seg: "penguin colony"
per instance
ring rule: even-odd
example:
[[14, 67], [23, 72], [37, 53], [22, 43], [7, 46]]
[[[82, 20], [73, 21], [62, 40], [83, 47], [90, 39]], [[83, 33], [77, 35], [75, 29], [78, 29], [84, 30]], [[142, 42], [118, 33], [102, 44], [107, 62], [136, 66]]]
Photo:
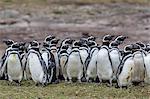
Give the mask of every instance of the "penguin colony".
[[40, 84], [44, 86], [53, 83], [57, 83], [61, 80], [65, 80], [67, 82], [72, 83], [74, 78], [79, 82], [94, 82], [98, 81], [99, 83], [103, 83], [104, 81], [108, 82], [108, 86], [113, 86], [112, 82], [115, 82], [116, 85], [121, 88], [123, 87], [127, 87], [134, 84], [142, 85], [146, 83], [150, 84], [150, 44], [145, 44], [141, 42], [126, 45], [122, 51], [119, 47], [127, 37], [122, 35], [117, 36], [109, 35], [105, 35], [102, 40], [102, 45], [98, 45], [95, 40], [97, 39], [93, 36], [83, 37], [78, 40], [72, 40], [71, 38], [67, 38], [62, 41], [59, 47], [58, 46], [59, 39], [54, 36], [50, 35], [45, 38], [42, 44], [37, 41], [32, 41], [27, 44], [23, 42], [16, 42], [12, 40], [4, 40], [3, 42], [7, 45], [7, 49], [6, 49], [4, 54], [1, 59], [0, 64], [0, 77], [11, 82], [14, 82], [19, 85], [22, 80], [27, 80], [32, 79], [36, 85]]

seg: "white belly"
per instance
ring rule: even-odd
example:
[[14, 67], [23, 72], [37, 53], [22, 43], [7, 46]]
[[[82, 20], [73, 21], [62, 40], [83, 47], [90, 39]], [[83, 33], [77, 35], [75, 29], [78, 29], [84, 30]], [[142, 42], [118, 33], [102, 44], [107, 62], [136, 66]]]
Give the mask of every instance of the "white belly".
[[80, 50], [80, 54], [83, 64], [84, 64], [88, 56], [88, 52], [85, 50]]
[[132, 58], [130, 58], [126, 60], [123, 66], [123, 68], [118, 78], [118, 81], [120, 82], [118, 82], [120, 86], [126, 86], [131, 83], [131, 76], [133, 72], [134, 64], [134, 62]]
[[134, 66], [136, 66], [132, 69], [134, 70], [132, 77], [132, 80], [136, 82], [144, 81], [145, 74], [144, 61], [144, 60], [141, 53], [137, 54], [136, 54], [133, 59], [134, 61]]
[[42, 83], [43, 75], [44, 77], [44, 72], [41, 65], [40, 61], [37, 55], [33, 53], [30, 53], [29, 57], [28, 55], [29, 67], [32, 79], [36, 82], [38, 82]]
[[108, 55], [108, 51], [106, 49], [102, 49], [98, 52], [97, 59], [97, 73], [100, 74], [102, 79], [104, 80], [108, 80], [112, 77], [112, 73], [113, 74], [111, 65]]
[[110, 52], [110, 57], [112, 64], [115, 74], [117, 73], [117, 70], [121, 61], [120, 62], [121, 58], [120, 60], [120, 53], [119, 55], [118, 51], [114, 50]]
[[17, 54], [12, 54], [8, 57], [7, 61], [8, 59], [7, 64], [7, 70], [9, 78], [9, 79], [13, 80], [17, 80], [21, 81], [21, 80], [23, 76], [23, 70], [22, 69], [20, 60]]
[[79, 58], [79, 53], [77, 52], [73, 52], [69, 57], [68, 61], [67, 70], [68, 71], [69, 71], [71, 76], [74, 77], [78, 77], [79, 72], [84, 70], [83, 69], [82, 67], [83, 67], [81, 63], [80, 56]]
[[95, 50], [93, 53], [93, 54], [87, 68], [87, 75], [93, 78], [95, 78], [97, 75], [96, 70], [97, 72], [96, 67], [96, 63], [98, 50]]

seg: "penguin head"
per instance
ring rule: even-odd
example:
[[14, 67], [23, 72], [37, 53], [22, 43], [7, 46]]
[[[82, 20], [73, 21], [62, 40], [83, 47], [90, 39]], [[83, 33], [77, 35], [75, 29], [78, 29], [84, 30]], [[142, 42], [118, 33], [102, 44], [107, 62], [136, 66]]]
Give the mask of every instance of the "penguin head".
[[141, 48], [138, 44], [134, 43], [136, 44], [132, 44], [132, 52], [137, 52], [135, 51], [141, 50]]
[[51, 44], [53, 45], [57, 45], [60, 39], [53, 38], [55, 39], [51, 40]]
[[9, 48], [14, 42], [14, 41], [10, 39], [6, 40], [3, 40], [3, 41]]
[[49, 48], [49, 44], [47, 42], [43, 42], [43, 47], [45, 48]]
[[89, 42], [89, 40], [94, 41], [96, 40], [96, 37], [95, 37], [91, 35], [91, 36], [87, 38], [88, 40]]
[[136, 42], [136, 44], [140, 46], [142, 49], [145, 49], [146, 47], [147, 46], [143, 43], [139, 41], [140, 42]]
[[88, 40], [84, 38], [81, 38], [80, 41], [83, 45], [84, 44], [88, 42]]
[[119, 35], [121, 36], [117, 36], [115, 40], [116, 41], [120, 42], [120, 44], [122, 44], [124, 40], [128, 38], [127, 36]]
[[47, 42], [49, 42], [55, 38], [55, 37], [56, 36], [50, 35], [46, 37], [44, 41]]
[[74, 41], [73, 44], [72, 48], [79, 48], [81, 46], [81, 42], [77, 40], [78, 41]]
[[146, 44], [146, 46], [145, 51], [148, 52], [150, 51], [150, 44]]
[[65, 45], [61, 47], [63, 48], [62, 49], [68, 50], [67, 49], [69, 48], [69, 45]]
[[16, 42], [12, 44], [11, 47], [12, 50], [19, 50], [20, 45], [18, 45], [20, 44]]
[[132, 48], [133, 48], [132, 44], [128, 44], [130, 45], [126, 45], [124, 48], [124, 52], [126, 53], [128, 52], [132, 53]]
[[19, 42], [18, 45], [19, 43], [19, 47], [20, 53], [24, 53], [24, 52], [26, 49], [26, 43], [24, 42]]
[[105, 42], [109, 42], [113, 39], [114, 35], [106, 35], [104, 36], [102, 41]]
[[40, 43], [38, 41], [34, 40], [35, 41], [30, 42], [29, 47], [34, 48], [39, 48], [40, 47]]
[[64, 46], [64, 44], [66, 45], [70, 44], [68, 45], [73, 45], [71, 44], [75, 41], [69, 38], [67, 38], [63, 40], [61, 44], [61, 46]]
[[116, 48], [121, 44], [117, 41], [112, 41], [109, 45], [110, 48]]
[[87, 44], [89, 47], [96, 47], [97, 45], [98, 44], [94, 41], [88, 41]]

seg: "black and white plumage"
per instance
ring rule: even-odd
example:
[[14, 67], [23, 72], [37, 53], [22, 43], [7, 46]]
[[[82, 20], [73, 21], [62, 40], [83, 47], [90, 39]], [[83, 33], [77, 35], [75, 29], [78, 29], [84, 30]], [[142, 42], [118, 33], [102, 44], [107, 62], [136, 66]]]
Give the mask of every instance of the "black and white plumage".
[[73, 44], [72, 50], [70, 54], [69, 54], [67, 66], [67, 75], [69, 79], [70, 82], [72, 82], [72, 78], [74, 77], [78, 79], [79, 82], [81, 82], [81, 78], [83, 77], [83, 65], [80, 54], [79, 49], [79, 48], [81, 45], [80, 41], [75, 41]]
[[66, 45], [65, 47], [64, 45], [59, 53], [59, 61], [61, 69], [60, 72], [60, 76], [61, 74], [64, 78], [66, 82], [67, 80], [67, 68], [68, 62], [69, 52], [68, 54], [67, 50], [69, 46], [70, 45]]
[[95, 82], [97, 75], [96, 70], [97, 72], [96, 68], [96, 64], [97, 54], [99, 50], [96, 42], [94, 41], [88, 41], [88, 46], [90, 47], [89, 51], [89, 55], [85, 63], [86, 69], [86, 80], [89, 81], [91, 80], [89, 79], [93, 79]]
[[124, 49], [124, 56], [120, 65], [119, 66], [117, 73], [117, 81], [118, 85], [120, 88], [125, 87], [127, 87], [131, 85], [132, 83], [132, 77], [134, 65], [134, 63], [132, 51], [132, 45], [126, 45]]
[[1, 66], [1, 71], [2, 75], [4, 73], [6, 73], [8, 77], [8, 79], [10, 82], [14, 81], [20, 84], [21, 81], [23, 77], [23, 70], [21, 58], [19, 51], [19, 45], [18, 43], [14, 43], [14, 45], [13, 43], [9, 49], [7, 49], [6, 54], [7, 52], [5, 60], [2, 67]]
[[47, 70], [46, 65], [39, 51], [39, 43], [36, 41], [34, 41], [30, 43], [27, 56], [27, 66], [29, 66], [29, 70], [31, 74], [31, 76], [33, 80], [36, 84], [41, 83], [43, 85], [47, 84], [51, 82], [50, 80], [51, 76], [50, 78], [51, 75], [49, 75]]
[[100, 48], [100, 49], [97, 54], [97, 61], [96, 59], [97, 65], [96, 64], [97, 68], [97, 75], [101, 84], [102, 80], [108, 80], [110, 84], [111, 85], [112, 85], [113, 75], [114, 77], [114, 72], [110, 57], [109, 52], [109, 44], [112, 39], [114, 36], [109, 35], [105, 35], [103, 38], [103, 44]]
[[132, 81], [133, 82], [142, 82], [143, 83], [144, 82], [145, 74], [145, 69], [144, 58], [143, 54], [144, 55], [142, 50], [140, 46], [137, 44], [133, 44], [133, 49], [132, 47], [133, 52], [133, 56], [134, 66], [136, 67], [133, 68]]

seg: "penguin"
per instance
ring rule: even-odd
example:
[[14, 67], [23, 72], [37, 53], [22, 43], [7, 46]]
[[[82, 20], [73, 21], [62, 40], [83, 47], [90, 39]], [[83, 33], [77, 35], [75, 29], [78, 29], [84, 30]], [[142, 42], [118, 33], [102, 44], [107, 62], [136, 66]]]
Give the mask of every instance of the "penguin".
[[145, 69], [146, 67], [145, 73], [145, 77], [144, 82], [148, 84], [150, 84], [150, 45], [148, 43], [145, 48], [146, 53], [147, 52], [145, 56], [144, 57]]
[[89, 50], [89, 55], [86, 60], [85, 62], [86, 72], [86, 78], [87, 82], [91, 82], [92, 80], [96, 81], [97, 74], [96, 71], [96, 64], [97, 54], [99, 50], [98, 47], [97, 43], [94, 41], [88, 41], [87, 43], [90, 49]]
[[86, 41], [82, 40], [80, 40], [81, 44], [80, 48], [79, 46], [79, 51], [81, 58], [81, 60], [83, 64], [83, 75], [85, 78], [86, 70], [86, 63], [85, 63], [89, 55], [89, 48]]
[[78, 83], [79, 81], [81, 84], [81, 79], [83, 76], [83, 64], [81, 60], [80, 52], [79, 51], [79, 47], [81, 46], [81, 42], [79, 41], [75, 41], [73, 44], [71, 53], [69, 54], [67, 66], [67, 75], [69, 79], [70, 84], [72, 82], [72, 78], [74, 77], [78, 79]]
[[10, 48], [9, 49], [8, 51], [7, 49], [7, 56], [2, 68], [4, 69], [0, 69], [5, 71], [6, 71], [6, 72], [8, 76], [8, 80], [11, 82], [13, 82], [13, 81], [19, 84], [20, 85], [21, 80], [22, 82], [23, 74], [23, 69], [22, 65], [21, 58], [19, 51], [19, 45], [16, 41], [16, 43], [12, 44]]
[[26, 66], [29, 66], [29, 70], [31, 74], [32, 80], [37, 84], [35, 85], [42, 84], [44, 86], [48, 84], [49, 83], [51, 83], [50, 79], [51, 77], [51, 75], [49, 75], [47, 70], [46, 65], [40, 53], [39, 48], [39, 43], [37, 41], [34, 41], [30, 42], [30, 44], [28, 50], [27, 59], [27, 63], [28, 65]]
[[[14, 44], [16, 42], [10, 39], [7, 40], [3, 40], [3, 42], [7, 47], [2, 57], [1, 58], [1, 62], [0, 67], [2, 68], [4, 64], [4, 63], [6, 60], [8, 53], [8, 52], [10, 49], [13, 43]], [[1, 75], [0, 79], [4, 79], [7, 80], [7, 74], [4, 70], [3, 74], [2, 72]]]
[[56, 38], [52, 40], [50, 46], [50, 54], [51, 52], [54, 57], [56, 69], [56, 83], [58, 80], [58, 78], [60, 74], [60, 67], [58, 53], [57, 48], [57, 44], [59, 41], [59, 39], [56, 39]]
[[59, 61], [61, 69], [60, 75], [63, 75], [63, 77], [66, 83], [67, 81], [67, 66], [69, 54], [67, 51], [67, 50], [69, 46], [70, 45], [66, 45], [62, 47], [62, 49], [59, 54]]
[[131, 45], [126, 45], [124, 48], [124, 54], [123, 52], [124, 56], [121, 62], [121, 63], [118, 68], [117, 73], [117, 83], [119, 88], [126, 87], [126, 88], [131, 85], [132, 85], [132, 77], [134, 65], [133, 55], [132, 50], [132, 45], [130, 44]]
[[133, 50], [132, 48], [133, 52], [133, 55], [134, 65], [132, 77], [132, 83], [139, 83], [143, 85], [145, 76], [145, 69], [144, 58], [143, 54], [144, 55], [142, 50], [140, 46], [137, 44], [133, 44]]
[[57, 79], [53, 76], [55, 76], [55, 72], [56, 68], [55, 60], [53, 54], [49, 51], [51, 51], [49, 44], [47, 42], [43, 42], [43, 46], [41, 50], [40, 51], [42, 57], [46, 65], [47, 70], [49, 75], [51, 75], [51, 77], [49, 81], [53, 82]]
[[100, 48], [100, 49], [97, 54], [97, 61], [96, 59], [97, 65], [96, 64], [97, 68], [97, 75], [101, 84], [102, 80], [108, 81], [107, 80], [109, 81], [109, 85], [112, 86], [112, 82], [114, 74], [114, 70], [112, 66], [111, 59], [110, 61], [109, 48], [109, 44], [111, 40], [112, 40], [114, 36], [110, 35], [105, 35], [103, 38], [102, 43], [103, 43], [101, 47]]
[[110, 50], [109, 51], [110, 59], [112, 63], [112, 66], [114, 70], [114, 78], [113, 78], [116, 82], [116, 76], [118, 68], [121, 62], [121, 55], [120, 51], [118, 47], [119, 46], [119, 42], [117, 41], [112, 41], [109, 46]]

